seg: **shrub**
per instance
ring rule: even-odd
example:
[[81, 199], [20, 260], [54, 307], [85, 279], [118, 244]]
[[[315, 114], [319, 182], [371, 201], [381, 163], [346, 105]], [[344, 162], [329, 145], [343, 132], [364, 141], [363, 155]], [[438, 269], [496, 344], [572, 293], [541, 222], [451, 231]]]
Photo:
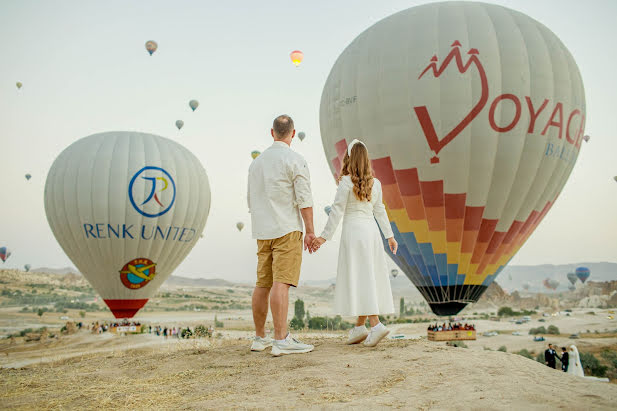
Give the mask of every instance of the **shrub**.
[[304, 301], [300, 299], [297, 299], [294, 304], [294, 309], [295, 317], [300, 320], [302, 320], [305, 316], [305, 310]]
[[512, 308], [503, 306], [505, 307], [501, 307], [498, 311], [498, 316], [511, 316], [515, 315], [515, 311]]
[[43, 317], [42, 316], [44, 313], [43, 309], [39, 308], [37, 312], [37, 314], [39, 317]]
[[536, 357], [536, 361], [540, 363], [545, 364], [545, 361], [544, 354], [541, 350], [537, 355]]
[[533, 360], [534, 358], [531, 352], [530, 353], [527, 349], [523, 349], [514, 353], [517, 354]]
[[289, 326], [291, 329], [296, 330], [300, 330], [304, 328], [306, 326], [305, 325], [304, 321], [295, 316], [294, 316], [292, 320], [290, 321]]
[[547, 331], [544, 326], [541, 326], [537, 328], [531, 328], [529, 332], [530, 335], [545, 334], [547, 333]]
[[591, 353], [583, 352], [579, 353], [582, 366], [586, 375], [590, 375], [598, 377], [605, 377], [608, 367], [600, 364], [599, 360]]
[[216, 314], [215, 316], [215, 320], [214, 318], [215, 323], [215, 327], [218, 328], [224, 328], [224, 323], [220, 321], [218, 321], [217, 316]]
[[209, 336], [207, 327], [204, 325], [199, 325], [195, 327], [195, 336], [200, 337], [205, 337]]
[[507, 347], [505, 346], [500, 346], [498, 349], [498, 351], [505, 352], [507, 352]]
[[462, 341], [448, 341], [446, 344], [446, 345], [456, 347], [464, 348], [468, 348], [468, 346]]
[[484, 346], [483, 349], [486, 351], [492, 351], [492, 349], [488, 347]]
[[554, 325], [549, 325], [546, 332], [549, 334], [554, 335], [559, 335], [560, 333], [559, 328]]
[[308, 323], [308, 328], [311, 329], [322, 330], [326, 329], [331, 330], [344, 330], [352, 328], [353, 324], [343, 321], [341, 316], [339, 314], [333, 318], [323, 317], [311, 317]]
[[85, 311], [81, 310], [83, 311], [79, 311], [79, 316], [82, 318], [84, 318], [86, 314]]

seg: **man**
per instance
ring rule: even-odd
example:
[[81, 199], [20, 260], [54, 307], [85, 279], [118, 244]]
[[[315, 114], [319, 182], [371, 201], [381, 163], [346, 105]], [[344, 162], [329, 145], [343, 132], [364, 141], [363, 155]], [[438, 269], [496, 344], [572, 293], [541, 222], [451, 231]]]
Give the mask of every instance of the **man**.
[[[249, 169], [248, 186], [248, 204], [251, 215], [253, 238], [257, 239], [258, 257], [256, 286], [253, 293], [252, 306], [256, 335], [251, 347], [251, 351], [262, 351], [272, 345], [272, 355], [277, 356], [285, 354], [307, 353], [313, 350], [313, 345], [304, 344], [290, 336], [287, 331], [288, 299], [289, 286], [298, 286], [303, 248], [303, 221], [305, 230], [304, 241], [304, 249], [312, 252], [311, 244], [315, 238], [313, 222], [313, 205], [308, 166], [303, 157], [289, 148], [295, 133], [293, 120], [287, 115], [281, 115], [274, 120], [271, 133], [275, 143], [253, 161]], [[274, 340], [265, 337], [265, 324], [268, 312], [268, 299], [274, 323]]]
[[556, 368], [556, 357], [557, 355], [554, 349], [552, 344], [548, 344], [548, 348], [545, 352], [545, 361], [546, 365], [554, 369]]
[[560, 359], [560, 360], [562, 364], [562, 370], [563, 372], [567, 372], [568, 371], [569, 359], [569, 354], [567, 351], [566, 347], [562, 347], [562, 355]]

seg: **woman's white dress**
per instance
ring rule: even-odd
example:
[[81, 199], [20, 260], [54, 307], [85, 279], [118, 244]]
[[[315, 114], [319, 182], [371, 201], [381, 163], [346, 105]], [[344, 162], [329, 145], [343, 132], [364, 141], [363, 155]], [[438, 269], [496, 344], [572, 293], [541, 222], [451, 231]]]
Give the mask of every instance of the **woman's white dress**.
[[569, 363], [567, 373], [575, 375], [575, 376], [584, 377], [584, 371], [580, 360], [580, 356], [577, 347], [571, 344], [569, 354]]
[[349, 176], [344, 176], [340, 181], [328, 221], [321, 236], [330, 242], [339, 223], [343, 219], [342, 233], [340, 242], [335, 293], [335, 313], [345, 316], [354, 316], [388, 314], [395, 313], [384, 246], [376, 220], [386, 239], [394, 236], [383, 203], [380, 181], [374, 178], [371, 202], [358, 200], [353, 191], [353, 184]]

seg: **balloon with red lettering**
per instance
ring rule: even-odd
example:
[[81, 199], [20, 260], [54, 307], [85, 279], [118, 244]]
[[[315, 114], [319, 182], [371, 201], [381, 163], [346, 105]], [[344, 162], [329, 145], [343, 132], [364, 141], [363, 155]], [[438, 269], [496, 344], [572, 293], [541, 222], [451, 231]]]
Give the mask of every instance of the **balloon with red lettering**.
[[4, 247], [0, 247], [0, 261], [1, 259], [3, 263], [10, 257], [12, 253], [11, 252], [7, 247], [3, 246]]
[[44, 195], [45, 210], [52, 232], [66, 254], [99, 294], [117, 318], [132, 317], [146, 303], [189, 253], [203, 232], [210, 209], [210, 188], [207, 175], [200, 161], [186, 148], [166, 138], [144, 133], [119, 131], [95, 134], [78, 140], [60, 153], [52, 165], [47, 178]]
[[150, 40], [145, 43], [145, 47], [148, 52], [151, 57], [158, 48], [158, 46], [157, 42]]
[[583, 83], [575, 61], [563, 43], [545, 26], [524, 14], [498, 5], [455, 1], [422, 5], [399, 12], [378, 22], [359, 35], [342, 53], [332, 68], [323, 90], [320, 108], [320, 127], [325, 154], [334, 175], [338, 174], [348, 144], [355, 138], [367, 144], [376, 177], [381, 181], [384, 201], [399, 248], [396, 256], [389, 254], [422, 294], [437, 315], [453, 315], [479, 298], [530, 236], [552, 207], [575, 165], [584, 133], [586, 111]]

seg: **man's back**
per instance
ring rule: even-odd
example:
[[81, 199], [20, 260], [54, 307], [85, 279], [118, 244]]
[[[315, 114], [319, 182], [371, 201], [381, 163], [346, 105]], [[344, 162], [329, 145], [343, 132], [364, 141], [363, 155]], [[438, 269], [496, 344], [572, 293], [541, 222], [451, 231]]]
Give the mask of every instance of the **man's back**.
[[312, 200], [310, 184], [310, 175], [306, 162], [302, 156], [292, 150], [286, 143], [275, 140], [274, 144], [253, 161], [249, 169], [248, 188], [248, 201], [252, 223], [253, 238], [260, 239], [272, 239], [281, 237], [293, 231], [303, 231], [302, 219], [300, 213], [301, 208], [312, 207]]

